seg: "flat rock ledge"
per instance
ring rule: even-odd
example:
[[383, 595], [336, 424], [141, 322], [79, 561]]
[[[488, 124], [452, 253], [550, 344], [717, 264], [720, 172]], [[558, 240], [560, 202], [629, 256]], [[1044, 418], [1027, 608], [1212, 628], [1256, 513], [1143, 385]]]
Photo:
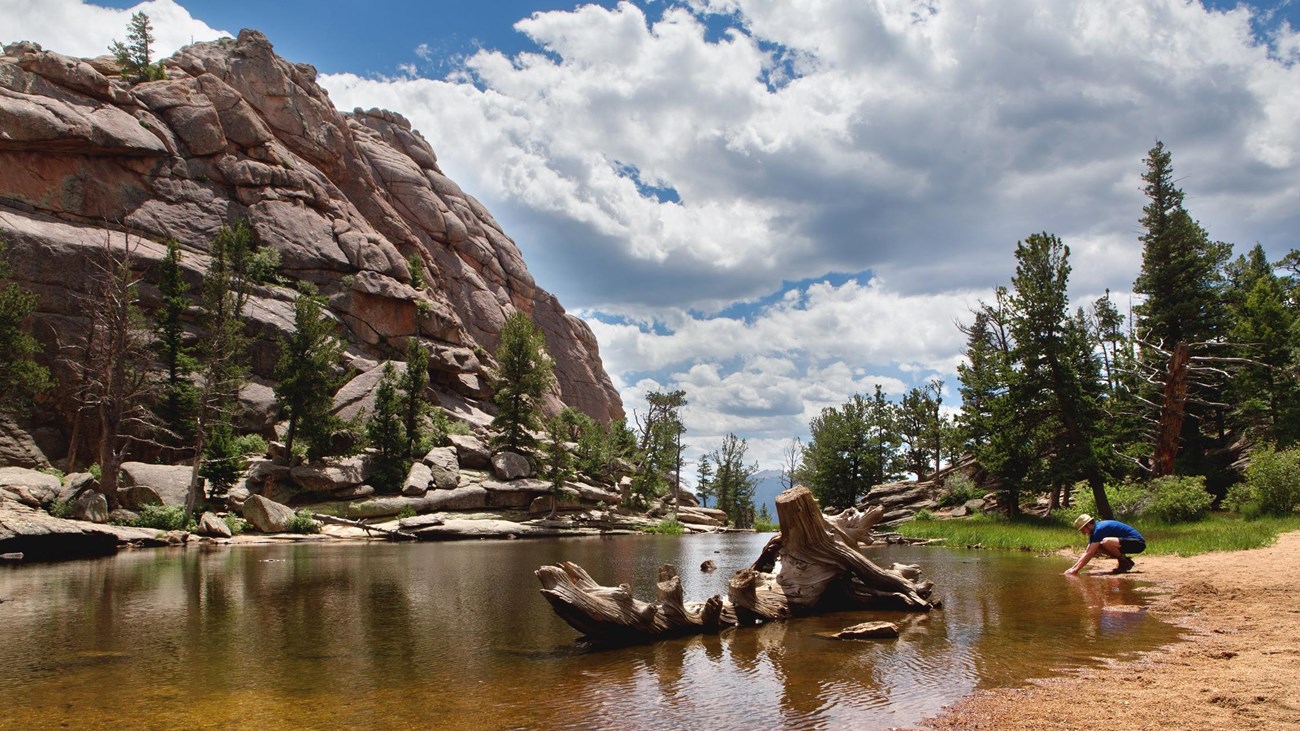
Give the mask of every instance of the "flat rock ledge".
[[158, 546], [175, 545], [186, 540], [183, 536], [171, 535], [157, 530], [99, 524], [83, 521], [56, 518], [43, 511], [13, 502], [1, 502], [0, 507], [0, 554], [22, 554], [23, 561], [50, 561], [111, 555], [124, 546]]

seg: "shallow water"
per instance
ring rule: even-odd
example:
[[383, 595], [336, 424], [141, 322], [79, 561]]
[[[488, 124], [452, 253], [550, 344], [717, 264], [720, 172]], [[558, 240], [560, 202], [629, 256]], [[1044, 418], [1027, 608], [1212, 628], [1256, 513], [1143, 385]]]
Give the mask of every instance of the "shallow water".
[[[725, 592], [726, 577], [756, 558], [768, 535], [732, 534], [679, 537], [629, 536], [595, 539], [405, 544], [314, 544], [146, 550], [100, 560], [0, 568], [0, 728], [227, 729], [231, 728], [648, 729], [886, 728], [916, 723], [977, 688], [1012, 685], [1073, 667], [1154, 648], [1176, 639], [1178, 630], [1147, 615], [1144, 596], [1131, 577], [1063, 577], [1066, 558], [900, 546], [869, 549], [866, 555], [878, 564], [918, 563], [945, 607], [925, 615], [879, 612], [840, 613], [614, 650], [586, 651], [574, 643], [578, 634], [552, 613], [532, 572], [542, 564], [574, 560], [602, 584], [631, 583], [638, 598], [652, 599], [659, 564], [677, 566], [688, 602]], [[903, 634], [894, 641], [833, 642], [815, 634], [881, 618], [899, 623]], [[719, 566], [713, 574], [697, 570], [706, 558]]]

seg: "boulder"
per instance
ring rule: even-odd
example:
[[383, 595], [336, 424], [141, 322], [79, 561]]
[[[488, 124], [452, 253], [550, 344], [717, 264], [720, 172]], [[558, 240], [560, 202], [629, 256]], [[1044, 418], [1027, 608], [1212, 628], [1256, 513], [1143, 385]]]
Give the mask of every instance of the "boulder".
[[550, 493], [551, 485], [543, 480], [525, 479], [506, 482], [487, 480], [482, 483], [482, 487], [487, 491], [487, 508], [526, 509], [535, 497]]
[[34, 508], [47, 508], [59, 498], [62, 486], [62, 482], [58, 477], [31, 469], [16, 467], [0, 467], [0, 499], [9, 499]]
[[471, 435], [462, 435], [452, 434], [448, 438], [456, 452], [458, 463], [461, 467], [476, 469], [487, 469], [491, 467], [491, 453], [481, 440]]
[[432, 484], [433, 476], [430, 467], [421, 461], [413, 463], [403, 484], [401, 492], [404, 496], [415, 497], [422, 497]]
[[491, 462], [493, 474], [499, 479], [508, 481], [524, 478], [531, 476], [531, 465], [527, 457], [512, 451], [501, 451], [492, 456]]
[[375, 489], [371, 485], [364, 484], [340, 488], [329, 493], [329, 497], [334, 500], [343, 500], [347, 501], [367, 498], [375, 494]]
[[[561, 496], [558, 504], [555, 508], [555, 512], [572, 511], [580, 511], [585, 509], [577, 500], [577, 492], [571, 488], [566, 488], [561, 489]], [[554, 495], [548, 494], [534, 498], [528, 506], [528, 511], [531, 516], [549, 515], [552, 511], [552, 505], [555, 500]]]
[[137, 462], [126, 462], [121, 465], [121, 487], [144, 486], [153, 488], [164, 505], [184, 505], [187, 500], [192, 472], [192, 466], [184, 465], [156, 465]]
[[427, 502], [422, 498], [400, 497], [391, 496], [371, 499], [348, 504], [343, 517], [355, 520], [374, 518], [392, 517], [409, 508], [419, 512], [427, 511]]
[[72, 519], [101, 524], [107, 523], [109, 519], [109, 512], [106, 498], [101, 493], [91, 490], [86, 490], [76, 497], [72, 504], [71, 515]]
[[27, 431], [21, 428], [6, 414], [0, 412], [0, 467], [6, 466], [36, 469], [49, 468], [50, 463], [33, 438]]
[[295, 512], [287, 506], [267, 499], [259, 495], [253, 495], [246, 499], [241, 507], [243, 517], [257, 530], [264, 533], [281, 533], [286, 531], [295, 516]]
[[445, 490], [439, 490], [429, 493], [425, 499], [429, 510], [435, 511], [478, 510], [485, 509], [488, 505], [488, 492], [483, 486], [466, 486]]
[[82, 493], [86, 491], [93, 491], [98, 489], [98, 480], [90, 473], [71, 473], [64, 476], [58, 499], [71, 502]]
[[429, 450], [423, 458], [422, 462], [430, 468], [432, 485], [433, 489], [452, 489], [460, 485], [460, 472], [456, 449], [452, 447], [436, 447]]
[[586, 502], [593, 503], [597, 503], [614, 506], [621, 503], [620, 496], [615, 492], [598, 487], [583, 483], [574, 483], [574, 486], [578, 493], [579, 498]]
[[142, 485], [137, 485], [118, 489], [117, 494], [118, 502], [123, 508], [134, 511], [139, 511], [149, 505], [163, 505], [164, 501], [159, 492], [153, 487]]
[[214, 513], [208, 511], [203, 513], [198, 522], [197, 531], [198, 535], [220, 538], [229, 538], [233, 535], [231, 529], [225, 521]]
[[316, 492], [324, 492], [361, 484], [370, 477], [369, 461], [362, 455], [343, 458], [330, 458], [318, 463], [306, 464], [291, 468], [292, 480], [305, 490]]

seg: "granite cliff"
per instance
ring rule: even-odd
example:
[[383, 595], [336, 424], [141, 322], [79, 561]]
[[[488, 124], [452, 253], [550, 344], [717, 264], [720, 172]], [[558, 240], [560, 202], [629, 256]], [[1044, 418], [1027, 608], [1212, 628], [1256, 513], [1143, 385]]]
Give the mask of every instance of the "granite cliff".
[[[76, 295], [86, 287], [91, 253], [140, 239], [135, 266], [145, 277], [144, 308], [157, 306], [157, 291], [149, 284], [168, 238], [181, 243], [187, 278], [196, 283], [206, 267], [208, 246], [221, 226], [246, 218], [257, 246], [278, 250], [284, 280], [309, 280], [325, 295], [349, 345], [346, 365], [355, 381], [339, 393], [340, 404], [366, 391], [386, 359], [399, 359], [407, 338], [418, 337], [432, 348], [431, 373], [437, 398], [454, 415], [482, 424], [490, 397], [487, 378], [500, 327], [508, 314], [518, 309], [530, 315], [544, 333], [556, 365], [557, 384], [547, 401], [548, 412], [567, 404], [600, 420], [623, 417], [622, 404], [601, 363], [591, 330], [534, 282], [515, 244], [482, 205], [441, 172], [433, 148], [402, 116], [381, 110], [338, 112], [315, 80], [315, 68], [280, 59], [262, 33], [246, 29], [236, 38], [187, 46], [165, 61], [166, 80], [129, 85], [118, 80], [109, 58], [77, 60], [24, 41], [7, 46], [0, 60], [0, 238], [10, 243], [15, 281], [40, 296], [33, 327], [50, 357], [60, 337], [86, 325]], [[245, 391], [249, 428], [267, 431], [276, 421], [269, 388], [278, 337], [291, 328], [294, 290], [286, 286], [262, 286], [248, 309], [250, 329], [258, 335], [253, 354], [254, 381]], [[33, 430], [41, 447], [57, 453], [62, 406], [57, 393], [47, 404], [50, 417]], [[417, 256], [423, 288], [416, 288], [407, 262]]]

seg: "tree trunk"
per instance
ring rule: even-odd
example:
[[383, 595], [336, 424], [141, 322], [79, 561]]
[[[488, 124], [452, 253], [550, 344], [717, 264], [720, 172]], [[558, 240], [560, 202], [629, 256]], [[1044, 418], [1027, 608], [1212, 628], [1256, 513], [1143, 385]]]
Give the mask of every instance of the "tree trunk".
[[717, 630], [728, 626], [753, 624], [840, 609], [890, 609], [925, 612], [937, 606], [929, 600], [932, 584], [919, 581], [919, 568], [897, 565], [885, 570], [865, 558], [855, 547], [883, 513], [883, 509], [848, 511], [830, 520], [824, 517], [810, 491], [798, 485], [775, 498], [782, 533], [771, 539], [751, 569], [742, 570], [729, 580], [726, 600], [716, 595], [704, 602], [683, 603], [679, 578], [671, 566], [661, 567], [657, 602], [637, 601], [626, 584], [610, 588], [598, 585], [580, 566], [570, 563], [541, 567], [537, 572], [544, 596], [559, 616], [591, 641], [621, 643], [650, 641], [658, 638]]
[[1163, 399], [1161, 407], [1159, 427], [1153, 460], [1152, 477], [1159, 477], [1172, 475], [1174, 471], [1174, 463], [1180, 448], [1185, 416], [1188, 385], [1188, 368], [1190, 361], [1190, 349], [1186, 343], [1177, 343], [1170, 358]]

